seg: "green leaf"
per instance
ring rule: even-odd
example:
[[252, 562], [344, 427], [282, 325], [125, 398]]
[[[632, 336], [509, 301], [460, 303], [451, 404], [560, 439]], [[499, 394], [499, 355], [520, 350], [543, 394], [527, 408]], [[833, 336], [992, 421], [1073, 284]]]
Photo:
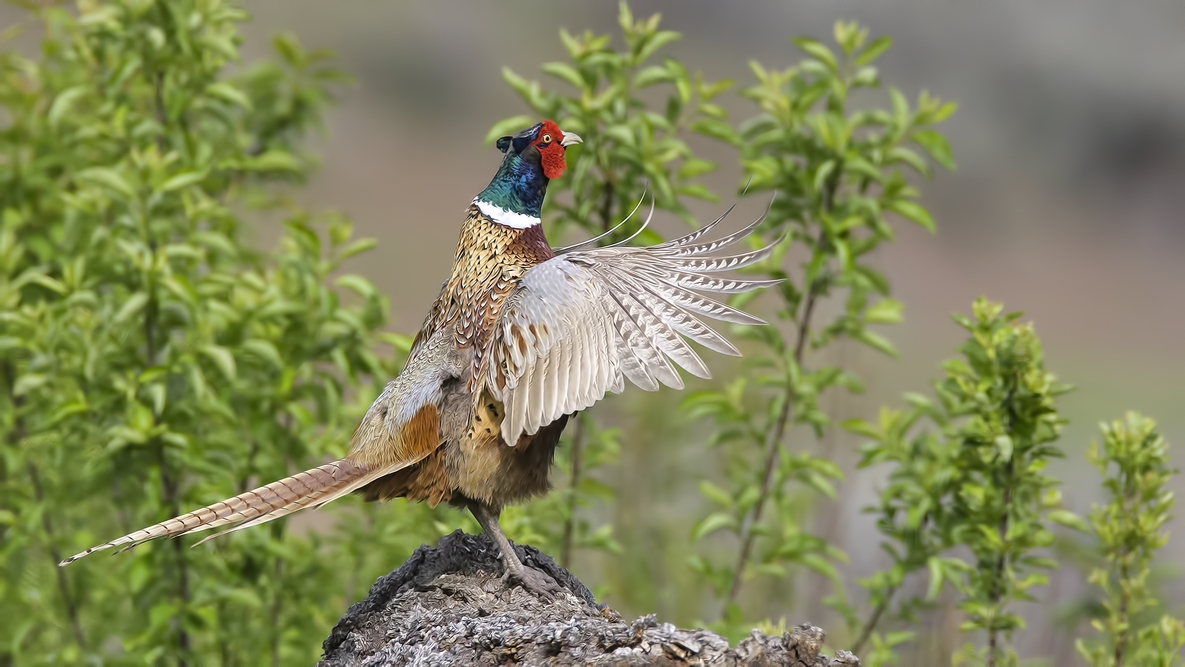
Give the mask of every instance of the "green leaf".
[[866, 329], [862, 329], [852, 336], [857, 340], [873, 348], [894, 358], [898, 358], [898, 353], [890, 341], [876, 333]]
[[634, 87], [640, 89], [662, 82], [672, 81], [674, 76], [666, 66], [651, 65], [644, 68], [634, 77]]
[[903, 305], [901, 302], [891, 298], [885, 298], [872, 306], [865, 312], [865, 322], [870, 323], [899, 323], [902, 321]]
[[864, 66], [874, 61], [892, 46], [892, 38], [888, 36], [881, 36], [871, 42], [854, 61], [857, 66]]
[[116, 193], [127, 199], [132, 199], [136, 196], [133, 189], [124, 178], [120, 172], [115, 169], [106, 167], [91, 167], [74, 173], [75, 180], [98, 185]]
[[578, 71], [569, 64], [562, 62], [548, 62], [541, 66], [542, 71], [561, 79], [579, 89], [584, 89], [586, 84]]
[[246, 94], [228, 82], [218, 82], [207, 86], [206, 93], [215, 98], [238, 106], [249, 111], [252, 107], [251, 100]]
[[887, 163], [903, 162], [911, 167], [919, 174], [925, 176], [929, 176], [930, 170], [929, 163], [918, 153], [910, 149], [900, 146], [895, 146], [887, 152], [886, 159]]
[[710, 118], [705, 119], [701, 119], [692, 124], [690, 129], [694, 132], [718, 139], [733, 145], [741, 145], [741, 139], [738, 133], [728, 124], [718, 119]]
[[690, 179], [703, 174], [712, 172], [717, 169], [717, 165], [713, 162], [707, 160], [696, 158], [691, 158], [683, 163], [678, 172], [679, 177], [685, 179]]
[[51, 129], [55, 131], [59, 129], [62, 119], [70, 110], [73, 104], [87, 93], [90, 87], [85, 85], [79, 85], [67, 89], [58, 94], [54, 100], [47, 115], [48, 124]]
[[375, 286], [367, 279], [361, 276], [353, 274], [349, 274], [340, 277], [335, 281], [335, 285], [347, 288], [355, 292], [365, 298], [369, 298], [377, 293]]
[[901, 199], [896, 199], [889, 202], [885, 207], [889, 210], [895, 212], [909, 220], [913, 221], [932, 233], [936, 231], [934, 222], [929, 212], [923, 207], [917, 203], [909, 200]]
[[637, 58], [638, 63], [644, 62], [656, 52], [664, 46], [674, 41], [678, 40], [681, 36], [678, 32], [662, 30], [658, 32], [651, 37], [640, 51]]
[[713, 502], [725, 508], [731, 508], [733, 504], [733, 499], [727, 492], [709, 481], [705, 480], [701, 480], [699, 484], [699, 489], [701, 494]]
[[894, 87], [890, 87], [889, 91], [893, 109], [893, 121], [898, 131], [903, 131], [909, 126], [909, 107], [908, 102], [902, 93]]
[[709, 535], [723, 528], [734, 528], [736, 525], [735, 519], [729, 514], [722, 512], [716, 512], [706, 517], [695, 525], [692, 531], [691, 538], [692, 542], [697, 542], [703, 539]]
[[158, 189], [162, 192], [171, 192], [177, 190], [199, 183], [205, 178], [206, 174], [204, 171], [191, 171], [177, 174], [173, 176], [163, 183]]
[[1083, 533], [1091, 533], [1090, 525], [1080, 516], [1068, 510], [1060, 509], [1050, 511], [1047, 515], [1047, 518], [1055, 523], [1068, 527]]
[[16, 396], [24, 396], [33, 390], [46, 385], [50, 380], [45, 374], [28, 373], [20, 376], [13, 385], [12, 393]]
[[232, 353], [224, 347], [214, 344], [205, 344], [199, 347], [199, 352], [211, 360], [227, 380], [233, 382], [236, 377], [236, 364]]
[[273, 149], [244, 162], [243, 169], [255, 171], [275, 171], [298, 172], [302, 170], [302, 165], [298, 158], [287, 151]]
[[117, 312], [113, 319], [114, 324], [122, 324], [140, 311], [149, 300], [148, 294], [141, 292], [134, 294], [126, 300]]
[[940, 593], [944, 582], [944, 570], [942, 561], [939, 557], [935, 556], [927, 559], [927, 565], [929, 572], [929, 582], [925, 599], [929, 601], [935, 600]]
[[913, 133], [911, 138], [920, 145], [941, 165], [948, 170], [952, 170], [956, 168], [950, 146], [945, 136], [935, 130], [918, 130]]
[[815, 40], [803, 37], [792, 37], [791, 42], [825, 64], [833, 73], [838, 71], [838, 67], [836, 59], [830, 49], [821, 43]]
[[283, 370], [285, 366], [284, 362], [278, 350], [272, 342], [261, 339], [248, 339], [241, 344], [242, 349], [266, 361], [274, 368], [278, 370]]
[[863, 419], [854, 418], [842, 422], [841, 426], [846, 430], [875, 440], [879, 440], [881, 436], [880, 431]]

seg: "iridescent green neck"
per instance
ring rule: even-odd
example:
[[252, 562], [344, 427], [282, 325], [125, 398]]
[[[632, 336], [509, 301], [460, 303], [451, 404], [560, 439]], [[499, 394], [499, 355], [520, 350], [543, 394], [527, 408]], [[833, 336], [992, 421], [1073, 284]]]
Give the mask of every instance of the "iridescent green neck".
[[475, 198], [475, 202], [484, 202], [512, 214], [538, 221], [548, 181], [539, 165], [530, 164], [511, 151], [504, 158], [496, 174], [488, 186]]

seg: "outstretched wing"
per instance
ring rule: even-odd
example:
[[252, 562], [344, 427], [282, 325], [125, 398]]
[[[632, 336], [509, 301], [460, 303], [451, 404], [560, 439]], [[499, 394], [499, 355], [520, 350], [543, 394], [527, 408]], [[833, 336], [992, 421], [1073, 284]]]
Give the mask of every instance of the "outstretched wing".
[[747, 237], [761, 221], [716, 241], [698, 243], [723, 217], [684, 237], [649, 247], [608, 247], [560, 255], [528, 270], [516, 290], [510, 295], [493, 332], [481, 374], [490, 393], [504, 404], [503, 440], [513, 445], [521, 434], [532, 434], [561, 416], [592, 406], [608, 392], [622, 392], [625, 378], [645, 390], [654, 391], [661, 384], [680, 389], [684, 383], [671, 361], [698, 377], [711, 377], [707, 366], [683, 338], [689, 339], [720, 353], [739, 356], [737, 348], [701, 320], [710, 319], [743, 324], [764, 324], [761, 320], [696, 292], [734, 294], [773, 285], [778, 280], [743, 280], [714, 275], [761, 261], [771, 254], [775, 245], [722, 258], [710, 255]]

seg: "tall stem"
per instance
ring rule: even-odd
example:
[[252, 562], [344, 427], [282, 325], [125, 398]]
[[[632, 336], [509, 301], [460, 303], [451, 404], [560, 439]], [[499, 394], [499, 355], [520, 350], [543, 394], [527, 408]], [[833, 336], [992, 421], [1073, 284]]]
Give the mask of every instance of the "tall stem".
[[[50, 554], [56, 575], [57, 584], [74, 638], [80, 648], [85, 650], [86, 644], [85, 637], [78, 618], [78, 606], [69, 588], [64, 569], [57, 565], [62, 562], [63, 558], [57, 546], [57, 537], [49, 511], [42, 511], [42, 526], [45, 531], [49, 547]], [[38, 468], [31, 460], [27, 466], [34, 492], [34, 496], [38, 506], [44, 506], [45, 499]]]
[[851, 653], [858, 655], [868, 640], [883, 614], [888, 608], [892, 597], [896, 590], [895, 586], [888, 590], [883, 598], [873, 611], [869, 619], [864, 625], [859, 636], [850, 649]]
[[[85, 650], [86, 640], [79, 620], [78, 605], [69, 587], [64, 568], [57, 566], [63, 559], [58, 546], [58, 540], [50, 512], [44, 507], [46, 500], [38, 468], [33, 461], [27, 461], [27, 470], [37, 506], [42, 508], [42, 526], [46, 536], [49, 552], [56, 575], [56, 582], [73, 636], [80, 649]], [[12, 404], [14, 415], [12, 430], [7, 434], [10, 446], [19, 447], [26, 434], [26, 427], [24, 419], [20, 413], [24, 405], [24, 397], [14, 395], [16, 371], [11, 362], [6, 360], [3, 365], [3, 376]]]
[[[777, 418], [769, 431], [764, 446], [766, 453], [764, 464], [764, 473], [758, 499], [752, 510], [746, 515], [741, 532], [741, 548], [738, 555], [725, 605], [735, 602], [743, 580], [744, 568], [750, 556], [756, 535], [753, 529], [760, 522], [764, 507], [772, 490], [773, 475], [778, 466], [782, 440], [794, 405], [794, 391], [788, 386], [782, 399]], [[817, 295], [814, 283], [808, 291], [804, 312], [799, 324], [794, 356], [796, 364], [801, 366], [806, 340], [809, 336], [809, 325]]]
[[[172, 544], [177, 566], [177, 594], [180, 604], [175, 622], [177, 629], [178, 666], [184, 667], [188, 664], [187, 657], [190, 647], [190, 638], [185, 628], [184, 617], [190, 598], [187, 557], [181, 540], [173, 540]], [[155, 441], [161, 478], [162, 501], [172, 516], [180, 515], [180, 484], [178, 479], [172, 475], [168, 463], [167, 453], [163, 444]], [[148, 369], [158, 365], [158, 323], [159, 309], [155, 298], [154, 285], [145, 285], [149, 300], [146, 306], [144, 328], [146, 347], [146, 361]], [[154, 111], [161, 129], [156, 138], [158, 148], [163, 157], [168, 147], [167, 134], [168, 118], [164, 95], [165, 71], [158, 71], [153, 78], [154, 94]], [[144, 233], [149, 247], [155, 253], [157, 245], [148, 222], [145, 220]], [[159, 415], [154, 415], [154, 425], [159, 423]]]
[[284, 562], [283, 558], [277, 558], [275, 562], [276, 590], [270, 612], [271, 618], [271, 667], [280, 667], [280, 639], [282, 630], [280, 626], [284, 588], [282, 579]]
[[[1114, 661], [1114, 667], [1122, 667], [1128, 635], [1130, 600], [1130, 589], [1128, 585], [1131, 577], [1131, 561], [1133, 556], [1132, 552], [1126, 545], [1122, 545], [1118, 561], [1120, 566], [1119, 579], [1119, 602], [1115, 627], [1117, 627], [1113, 657]], [[1122, 504], [1124, 520], [1133, 526], [1139, 519], [1132, 516], [1133, 512], [1131, 505], [1137, 503], [1138, 499], [1132, 498], [1137, 494], [1130, 476], [1125, 479], [1125, 497]]]
[[[774, 474], [779, 464], [781, 444], [788, 421], [793, 411], [795, 395], [788, 381], [774, 424], [768, 432], [764, 446], [765, 454], [763, 478], [757, 501], [742, 523], [740, 538], [741, 543], [725, 605], [735, 602], [743, 580], [744, 570], [750, 556], [756, 535], [753, 529], [760, 521], [764, 507], [772, 491]], [[810, 336], [810, 324], [821, 283], [817, 278], [808, 285], [803, 311], [798, 323], [794, 355], [795, 364], [801, 369], [807, 341]], [[818, 218], [831, 212], [838, 187], [841, 168], [836, 168], [825, 184], [820, 203]], [[825, 233], [821, 230], [813, 252], [819, 252], [826, 241]]]
[[[1009, 524], [1010, 507], [1012, 502], [1013, 468], [1013, 459], [1009, 459], [1006, 469], [1005, 476], [1003, 507], [997, 530], [1001, 546], [994, 569], [992, 587], [990, 593], [990, 600], [993, 607], [998, 607], [1004, 593], [1002, 584], [1007, 561], [1008, 542], [1006, 538]], [[993, 624], [989, 629], [988, 656], [987, 667], [995, 667], [997, 663], [998, 637], [999, 632]]]
[[573, 433], [573, 443], [569, 487], [567, 497], [567, 515], [565, 519], [563, 532], [560, 563], [563, 568], [570, 568], [575, 528], [575, 515], [577, 507], [578, 489], [583, 466], [582, 457], [582, 448], [585, 430], [583, 416], [578, 413], [575, 417], [576, 422]]

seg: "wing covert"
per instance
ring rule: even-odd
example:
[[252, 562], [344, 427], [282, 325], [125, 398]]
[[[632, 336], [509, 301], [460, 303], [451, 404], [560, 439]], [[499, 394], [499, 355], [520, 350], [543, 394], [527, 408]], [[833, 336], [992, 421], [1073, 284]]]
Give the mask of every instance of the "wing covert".
[[717, 222], [677, 240], [649, 247], [609, 247], [565, 253], [528, 269], [502, 310], [490, 340], [480, 376], [490, 393], [504, 404], [503, 440], [515, 444], [521, 434], [533, 434], [559, 417], [589, 407], [610, 392], [622, 392], [626, 380], [650, 392], [662, 384], [679, 389], [684, 385], [675, 365], [698, 377], [711, 377], [707, 367], [685, 338], [724, 354], [739, 356], [737, 348], [702, 321], [708, 319], [744, 324], [764, 324], [761, 320], [699, 293], [733, 294], [769, 286], [781, 281], [718, 277], [717, 272], [745, 267], [768, 258], [777, 244], [725, 257], [706, 256], [750, 235], [757, 223], [712, 243], [694, 243]]

